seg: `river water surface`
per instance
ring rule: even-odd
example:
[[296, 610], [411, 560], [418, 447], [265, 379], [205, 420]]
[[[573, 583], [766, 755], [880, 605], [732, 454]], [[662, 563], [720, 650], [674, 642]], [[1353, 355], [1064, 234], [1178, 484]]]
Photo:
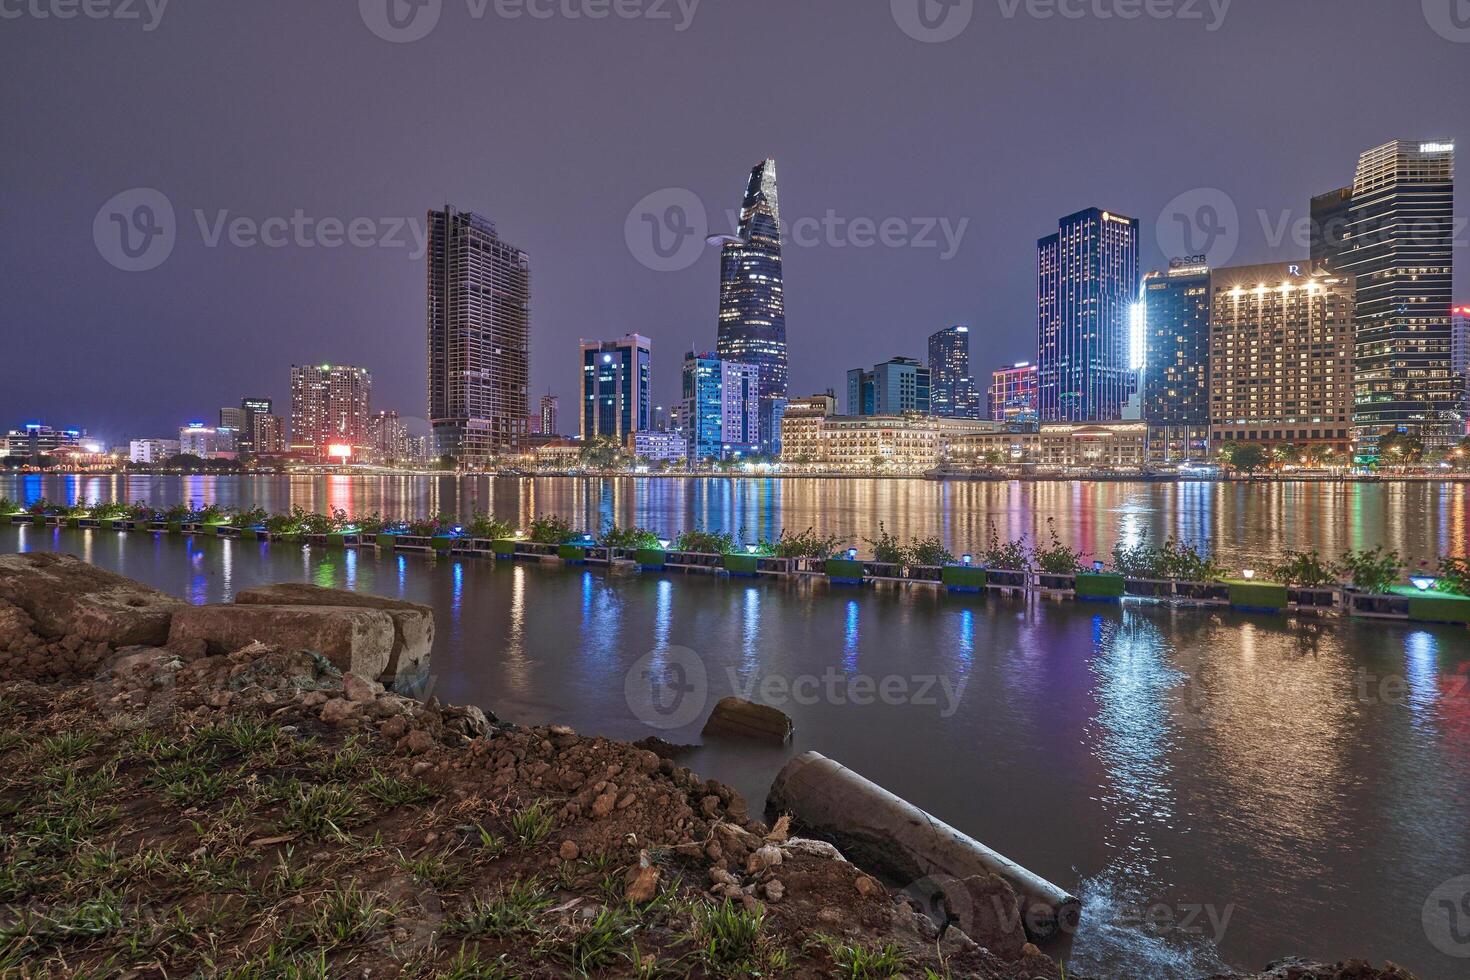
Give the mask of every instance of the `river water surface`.
[[[684, 760], [698, 771], [734, 784], [757, 804], [790, 754], [816, 748], [1082, 896], [1085, 920], [1070, 955], [1077, 972], [1133, 977], [1197, 977], [1224, 966], [1255, 967], [1282, 955], [1392, 959], [1432, 978], [1470, 975], [1470, 934], [1456, 914], [1469, 906], [1470, 828], [1470, 632], [1355, 621], [1314, 624], [1281, 617], [949, 595], [923, 589], [880, 589], [579, 570], [142, 534], [0, 527], [0, 551], [65, 550], [198, 603], [225, 601], [243, 587], [278, 581], [308, 581], [430, 603], [440, 622], [430, 683], [443, 700], [478, 703], [513, 722], [570, 724], [582, 732], [694, 742], [709, 705], [733, 692], [778, 705], [796, 720], [795, 744], [781, 749], [709, 743]], [[1464, 550], [1466, 503], [1460, 487], [1370, 486], [937, 485], [924, 483], [702, 484], [569, 481], [336, 483], [333, 479], [135, 481], [117, 495], [96, 484], [49, 479], [10, 484], [7, 495], [189, 499], [401, 512], [455, 509], [469, 498], [512, 516], [535, 510], [614, 517], [671, 530], [698, 522], [727, 527], [817, 527], [858, 535], [882, 518], [892, 530], [966, 540], [991, 517], [1028, 530], [1050, 516], [1070, 541], [1104, 540], [1131, 527], [1212, 537], [1241, 561], [1287, 544], [1324, 549], [1385, 543], [1411, 554]], [[672, 712], [654, 712], [640, 686], [649, 663], [683, 667], [690, 689]]]

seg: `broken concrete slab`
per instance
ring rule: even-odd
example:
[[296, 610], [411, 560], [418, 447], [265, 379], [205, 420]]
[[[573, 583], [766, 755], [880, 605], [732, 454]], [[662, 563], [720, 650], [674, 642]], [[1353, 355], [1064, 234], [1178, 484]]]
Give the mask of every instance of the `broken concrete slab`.
[[731, 696], [724, 698], [717, 703], [703, 729], [701, 734], [705, 736], [731, 736], [758, 739], [783, 744], [790, 739], [793, 731], [793, 723], [789, 717], [778, 709]]
[[395, 642], [384, 675], [374, 678], [388, 684], [401, 674], [414, 674], [428, 664], [434, 637], [434, 613], [429, 606], [347, 590], [327, 588], [304, 583], [282, 583], [245, 590], [236, 594], [235, 603], [244, 605], [325, 606], [366, 608], [384, 611], [392, 618], [395, 628]]
[[395, 622], [386, 611], [366, 608], [237, 604], [187, 607], [174, 615], [168, 638], [169, 647], [188, 647], [202, 643], [207, 655], [227, 654], [255, 642], [283, 648], [318, 652], [343, 673], [350, 671], [370, 679], [381, 676], [388, 666], [396, 638]]
[[171, 618], [175, 611], [189, 607], [182, 601], [129, 578], [95, 567], [74, 556], [59, 553], [41, 552], [0, 556], [0, 598], [29, 614], [38, 633], [49, 638], [76, 636], [91, 642], [105, 641], [115, 646], [142, 645], [161, 646], [169, 634]]

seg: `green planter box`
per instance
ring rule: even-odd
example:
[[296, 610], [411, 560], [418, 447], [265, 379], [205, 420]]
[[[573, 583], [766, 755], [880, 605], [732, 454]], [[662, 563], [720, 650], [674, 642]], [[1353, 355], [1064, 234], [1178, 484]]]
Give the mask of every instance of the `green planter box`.
[[659, 549], [645, 549], [636, 549], [634, 557], [637, 564], [645, 570], [664, 570], [666, 563], [666, 553]]
[[330, 549], [340, 550], [346, 548], [346, 540], [347, 534], [343, 532], [329, 532], [326, 536], [326, 547]]
[[455, 538], [448, 536], [434, 536], [431, 540], [431, 546], [433, 551], [446, 554], [452, 552], [455, 540]]
[[722, 567], [733, 575], [752, 576], [757, 574], [759, 567], [759, 556], [750, 554], [724, 554], [722, 558]]
[[1277, 583], [1240, 580], [1228, 580], [1224, 583], [1229, 587], [1229, 602], [1232, 608], [1249, 610], [1272, 611], [1284, 611], [1288, 605], [1288, 593], [1286, 585]]
[[79, 528], [81, 519], [80, 517], [69, 516], [64, 519], [65, 525], [66, 527], [75, 529]]
[[1454, 624], [1470, 624], [1470, 598], [1435, 592], [1423, 592], [1415, 588], [1400, 586], [1392, 590], [1394, 594], [1409, 597], [1409, 619], [1418, 622]]
[[216, 524], [207, 524], [202, 526], [202, 533], [210, 536], [221, 537], [223, 529], [228, 525]]
[[388, 533], [380, 533], [376, 535], [375, 542], [378, 548], [387, 551], [393, 551], [396, 547], [396, 536]]
[[860, 583], [864, 576], [864, 565], [862, 561], [850, 559], [827, 559], [824, 564], [824, 571], [830, 581], [846, 583]]
[[586, 561], [587, 549], [583, 546], [568, 544], [559, 545], [557, 554], [560, 559], [569, 562], [581, 563]]
[[496, 558], [514, 558], [516, 554], [516, 541], [501, 539], [492, 542], [492, 552]]
[[169, 534], [179, 535], [183, 533], [183, 522], [179, 521], [169, 521], [167, 524], [167, 530]]
[[961, 565], [949, 565], [942, 567], [941, 580], [945, 587], [952, 590], [977, 591], [983, 590], [987, 583], [987, 574], [985, 569], [973, 566]]
[[1089, 573], [1075, 575], [1075, 593], [1078, 599], [1095, 600], [1116, 600], [1122, 598], [1126, 592], [1124, 576], [1115, 574]]

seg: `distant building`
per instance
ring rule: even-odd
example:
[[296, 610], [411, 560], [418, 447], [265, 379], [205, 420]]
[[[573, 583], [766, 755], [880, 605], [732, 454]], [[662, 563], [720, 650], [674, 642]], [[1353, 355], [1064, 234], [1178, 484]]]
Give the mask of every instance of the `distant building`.
[[1110, 423], [1042, 423], [1036, 431], [988, 432], [956, 438], [950, 449], [950, 464], [959, 467], [981, 467], [995, 464], [1031, 466], [1043, 471], [1141, 471], [1149, 464], [1149, 429], [1144, 422], [1114, 422]]
[[171, 439], [147, 439], [131, 439], [129, 447], [129, 458], [131, 462], [148, 465], [160, 464], [181, 453], [181, 441]]
[[634, 433], [651, 429], [651, 340], [640, 335], [631, 334], [614, 341], [582, 341], [580, 346], [581, 388], [580, 437], [586, 442], [599, 437], [610, 438], [622, 444]]
[[752, 455], [761, 452], [760, 429], [760, 369], [758, 365], [723, 360], [713, 353], [690, 353], [685, 356], [682, 375], [683, 402], [681, 412], [690, 460], [696, 462], [719, 460], [738, 455]]
[[326, 364], [319, 366], [291, 366], [292, 415], [291, 420], [291, 447], [294, 452], [321, 460], [354, 458], [367, 444], [367, 426], [370, 409], [372, 380], [369, 371], [358, 367]]
[[912, 412], [927, 414], [931, 411], [932, 376], [930, 369], [908, 357], [896, 357], [875, 366], [872, 370], [854, 369], [848, 371], [846, 411], [848, 415], [899, 415]]
[[823, 421], [837, 413], [837, 402], [835, 393], [830, 390], [825, 393], [802, 398], [792, 399], [787, 404], [783, 419], [781, 462], [786, 463], [804, 464], [817, 462], [817, 456], [823, 451], [820, 442]]
[[437, 455], [452, 455], [474, 465], [515, 449], [527, 432], [529, 372], [530, 279], [528, 254], [499, 239], [495, 224], [484, 216], [447, 207], [429, 213], [428, 298], [428, 407]]
[[635, 433], [631, 436], [630, 450], [636, 458], [654, 463], [665, 462], [682, 462], [688, 459], [688, 444], [683, 434], [665, 431], [647, 430]]
[[928, 364], [931, 377], [931, 413], [937, 416], [957, 418], [978, 419], [983, 415], [980, 394], [971, 372], [971, 351], [969, 326], [955, 325], [932, 334], [928, 340]]
[[723, 361], [759, 366], [758, 383], [759, 434], [754, 441], [769, 447], [772, 439], [774, 401], [787, 397], [788, 371], [787, 337], [784, 309], [784, 282], [779, 201], [775, 161], [767, 158], [752, 169], [744, 195], [736, 234], [723, 241], [720, 259], [721, 281], [716, 355]]
[[1210, 427], [1215, 450], [1239, 441], [1300, 446], [1325, 445], [1340, 452], [1351, 449], [1353, 317], [1354, 289], [1351, 277], [1333, 274], [1325, 267], [1303, 262], [1218, 269], [1212, 273], [1210, 380]]
[[1130, 368], [1130, 321], [1139, 286], [1139, 222], [1133, 218], [1094, 208], [1062, 218], [1059, 232], [1038, 241], [1039, 360], [1038, 373], [1040, 419], [1044, 421], [1105, 421], [1119, 419], [1135, 387], [1135, 374]]
[[991, 420], [1004, 423], [1008, 426], [1022, 428], [1035, 426], [1039, 420], [1037, 366], [1029, 362], [1019, 362], [994, 371], [988, 397], [989, 416]]
[[1144, 278], [1142, 320], [1145, 347], [1140, 417], [1154, 429], [1155, 449], [1162, 447], [1162, 460], [1169, 462], [1203, 459], [1209, 454], [1210, 392], [1209, 388], [1211, 283], [1210, 269], [1204, 266], [1177, 265], [1166, 273], [1152, 272]]
[[[220, 408], [218, 424], [220, 428], [226, 428], [236, 433], [247, 433], [247, 411], [242, 407], [227, 407]], [[237, 444], [241, 441], [237, 439]]]
[[240, 403], [244, 413], [243, 424], [239, 431], [243, 434], [239, 444], [242, 453], [252, 453], [257, 451], [255, 443], [256, 419], [264, 415], [271, 415], [273, 411], [273, 403], [270, 398], [260, 397], [244, 397]]
[[3, 441], [3, 456], [22, 457], [27, 458], [54, 454], [63, 450], [80, 450], [86, 431], [76, 429], [58, 430], [40, 423], [28, 423], [21, 427], [9, 430]]
[[559, 433], [559, 397], [548, 393], [540, 396], [538, 413], [540, 433], [544, 435], [555, 435]]
[[1353, 427], [1360, 457], [1376, 459], [1378, 437], [1391, 430], [1420, 436], [1428, 447], [1445, 447], [1464, 432], [1463, 391], [1451, 371], [1451, 319], [1455, 233], [1454, 204], [1454, 144], [1395, 141], [1365, 152], [1359, 159], [1352, 193], [1349, 245], [1334, 270], [1356, 279]]
[[280, 416], [265, 412], [252, 412], [252, 451], [259, 456], [284, 454], [287, 450], [286, 420]]
[[366, 425], [366, 436], [364, 448], [369, 459], [380, 464], [392, 464], [407, 458], [409, 454], [407, 444], [408, 430], [396, 411], [380, 411], [370, 416]]
[[1470, 417], [1470, 304], [1453, 309], [1452, 336], [1452, 369], [1461, 381], [1462, 404]]
[[227, 428], [205, 426], [202, 422], [194, 422], [180, 429], [179, 440], [179, 452], [186, 455], [192, 455], [204, 459], [230, 459], [235, 457], [237, 450], [234, 431]]
[[819, 396], [794, 402], [788, 408], [783, 464], [818, 467], [824, 470], [863, 473], [892, 471], [901, 472], [921, 472], [940, 466], [954, 441], [992, 428], [993, 424], [982, 420], [943, 419], [919, 413], [891, 416], [861, 416], [825, 414], [836, 400]]
[[1352, 219], [1353, 187], [1349, 186], [1312, 197], [1310, 204], [1310, 258], [1312, 262], [1330, 269], [1337, 269], [1350, 244], [1349, 232]]

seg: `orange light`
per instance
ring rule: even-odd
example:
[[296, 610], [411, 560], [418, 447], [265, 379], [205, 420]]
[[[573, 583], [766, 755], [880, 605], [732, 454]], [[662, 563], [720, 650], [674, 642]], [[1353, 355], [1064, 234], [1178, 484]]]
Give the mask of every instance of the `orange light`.
[[352, 447], [344, 444], [333, 444], [328, 447], [328, 456], [336, 458], [345, 459], [350, 458], [352, 454]]

